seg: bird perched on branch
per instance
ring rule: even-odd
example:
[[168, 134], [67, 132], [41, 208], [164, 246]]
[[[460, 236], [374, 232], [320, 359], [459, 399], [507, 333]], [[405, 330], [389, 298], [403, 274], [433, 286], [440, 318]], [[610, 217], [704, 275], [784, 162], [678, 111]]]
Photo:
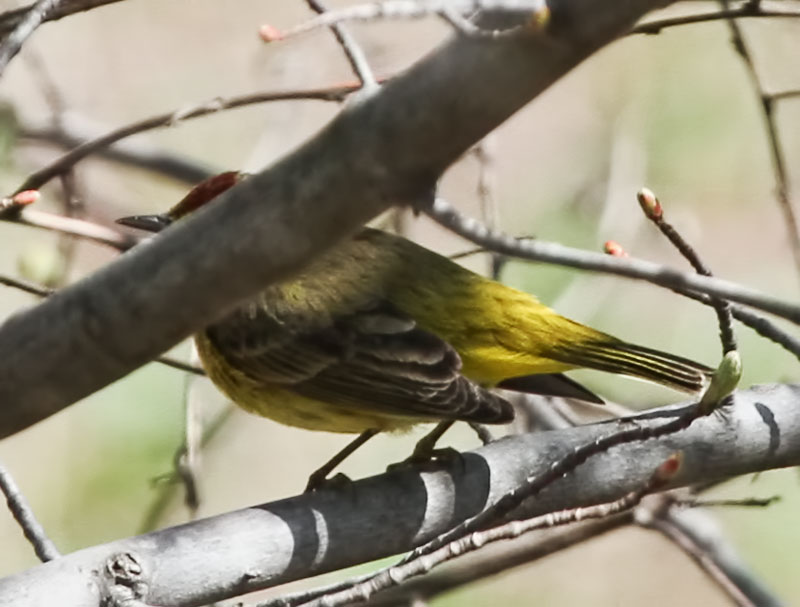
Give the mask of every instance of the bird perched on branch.
[[[287, 425], [332, 432], [361, 433], [359, 445], [377, 432], [405, 430], [418, 423], [463, 421], [491, 424], [509, 423], [515, 415], [509, 402], [490, 389], [495, 387], [602, 403], [597, 396], [560, 373], [582, 367], [633, 376], [691, 393], [702, 389], [710, 369], [687, 359], [629, 343], [559, 315], [528, 294], [486, 278], [404, 238], [367, 227], [313, 260], [300, 274], [269, 287], [194, 337], [205, 370], [216, 386], [241, 408]], [[166, 214], [127, 217], [117, 221], [125, 225], [155, 232], [186, 216], [241, 179], [241, 173], [228, 172], [204, 181]], [[311, 477], [312, 488], [350, 451], [345, 450]], [[430, 440], [418, 454], [433, 447]]]

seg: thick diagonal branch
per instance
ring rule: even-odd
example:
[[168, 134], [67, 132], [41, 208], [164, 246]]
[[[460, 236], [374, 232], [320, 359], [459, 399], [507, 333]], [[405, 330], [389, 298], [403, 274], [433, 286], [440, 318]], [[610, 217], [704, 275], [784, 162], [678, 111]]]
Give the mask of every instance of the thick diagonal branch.
[[10, 318], [0, 329], [0, 350], [7, 355], [0, 369], [0, 437], [17, 432], [118, 379], [167, 349], [257, 290], [298, 270], [311, 258], [393, 204], [412, 204], [428, 194], [443, 171], [471, 146], [585, 58], [626, 31], [646, 12], [666, 3], [660, 0], [635, 0], [611, 5], [601, 0], [566, 0], [559, 2], [549, 30], [495, 40], [457, 36], [373, 95], [357, 99], [315, 138], [264, 171], [225, 193], [217, 204], [166, 231], [147, 246], [138, 247], [109, 266], [33, 308]]

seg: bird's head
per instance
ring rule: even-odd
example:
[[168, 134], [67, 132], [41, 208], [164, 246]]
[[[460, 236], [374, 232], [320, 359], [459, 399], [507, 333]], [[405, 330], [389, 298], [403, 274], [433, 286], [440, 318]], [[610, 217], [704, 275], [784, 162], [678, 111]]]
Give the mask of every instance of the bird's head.
[[136, 215], [117, 219], [116, 222], [122, 225], [152, 232], [159, 232], [175, 221], [190, 214], [194, 211], [211, 201], [244, 178], [247, 174], [237, 171], [228, 171], [209, 178], [196, 185], [186, 196], [166, 213], [146, 215]]

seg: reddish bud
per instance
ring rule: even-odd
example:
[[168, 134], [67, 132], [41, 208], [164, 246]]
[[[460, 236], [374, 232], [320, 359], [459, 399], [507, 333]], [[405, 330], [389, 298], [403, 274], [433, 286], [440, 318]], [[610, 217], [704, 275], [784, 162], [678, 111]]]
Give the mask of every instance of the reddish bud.
[[651, 220], [660, 220], [663, 216], [663, 208], [653, 192], [647, 188], [641, 188], [637, 194], [637, 199], [645, 215]]
[[672, 479], [678, 472], [682, 464], [683, 457], [682, 452], [679, 451], [674, 453], [657, 468], [655, 475], [660, 482], [666, 482]]
[[14, 195], [11, 200], [14, 205], [19, 206], [23, 206], [31, 204], [37, 201], [40, 197], [40, 192], [37, 190], [24, 190]]
[[258, 33], [260, 37], [263, 41], [268, 43], [278, 41], [283, 39], [284, 37], [283, 33], [275, 27], [269, 24], [264, 24], [259, 28]]
[[613, 240], [609, 240], [604, 243], [604, 252], [612, 256], [621, 257], [628, 257], [628, 254], [620, 244]]

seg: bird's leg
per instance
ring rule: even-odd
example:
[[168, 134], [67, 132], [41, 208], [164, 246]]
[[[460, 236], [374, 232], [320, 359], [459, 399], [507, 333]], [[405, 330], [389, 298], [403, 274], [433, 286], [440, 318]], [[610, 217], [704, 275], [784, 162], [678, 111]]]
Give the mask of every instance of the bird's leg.
[[452, 452], [454, 450], [436, 449], [436, 443], [441, 437], [453, 424], [454, 420], [440, 422], [427, 434], [420, 439], [417, 443], [412, 454], [407, 461], [412, 463], [428, 461], [434, 458], [438, 455], [445, 455], [446, 451]]
[[484, 425], [474, 422], [469, 422], [469, 426], [476, 434], [481, 441], [484, 446], [494, 441], [494, 438], [488, 428]]
[[306, 493], [319, 489], [329, 480], [328, 475], [340, 464], [348, 457], [371, 438], [378, 434], [380, 430], [372, 429], [368, 429], [362, 433], [338, 452], [322, 466], [312, 473], [309, 478], [305, 490]]
[[441, 437], [453, 424], [454, 420], [439, 422], [432, 430], [421, 438], [416, 444], [413, 452], [409, 457], [402, 461], [397, 463], [391, 464], [387, 467], [387, 472], [404, 469], [410, 466], [417, 466], [435, 461], [450, 460], [460, 459], [461, 455], [458, 451], [452, 448], [436, 448], [436, 443]]
[[399, 470], [412, 466], [419, 466], [437, 460], [456, 460], [462, 457], [458, 451], [452, 448], [436, 448], [436, 443], [441, 437], [453, 424], [454, 420], [439, 422], [432, 430], [418, 441], [411, 456], [401, 462], [389, 465], [387, 468], [387, 472]]

